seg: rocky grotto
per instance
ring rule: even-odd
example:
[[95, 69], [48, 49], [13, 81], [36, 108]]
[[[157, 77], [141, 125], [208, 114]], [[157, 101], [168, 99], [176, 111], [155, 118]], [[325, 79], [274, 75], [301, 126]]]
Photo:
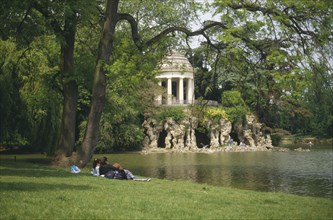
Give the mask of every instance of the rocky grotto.
[[237, 152], [242, 151], [264, 151], [271, 150], [273, 147], [271, 139], [269, 135], [265, 135], [263, 131], [263, 125], [257, 121], [254, 115], [247, 115], [245, 123], [237, 128], [237, 132], [233, 132], [231, 122], [222, 118], [217, 122], [208, 119], [205, 123], [201, 122], [194, 116], [188, 113], [186, 117], [178, 123], [171, 118], [167, 118], [166, 120], [158, 121], [152, 118], [148, 118], [144, 121], [143, 126], [146, 132], [143, 152], [147, 153], [156, 152], [216, 152], [233, 151]]

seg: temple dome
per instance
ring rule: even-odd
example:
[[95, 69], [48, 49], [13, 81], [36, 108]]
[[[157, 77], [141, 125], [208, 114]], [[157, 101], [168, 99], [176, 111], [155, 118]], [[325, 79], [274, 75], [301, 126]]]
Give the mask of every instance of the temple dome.
[[160, 67], [159, 68], [159, 73], [157, 77], [157, 78], [170, 76], [172, 77], [183, 76], [194, 79], [193, 78], [194, 69], [191, 64], [186, 57], [178, 52], [173, 51], [171, 55], [167, 56], [161, 63]]

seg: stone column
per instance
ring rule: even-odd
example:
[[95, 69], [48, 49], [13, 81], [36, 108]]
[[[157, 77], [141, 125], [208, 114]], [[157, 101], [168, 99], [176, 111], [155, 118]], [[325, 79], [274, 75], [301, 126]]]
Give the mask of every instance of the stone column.
[[167, 104], [170, 105], [172, 104], [172, 78], [168, 78], [167, 81], [167, 97], [168, 95], [167, 100]]
[[180, 78], [179, 81], [179, 104], [184, 104], [184, 83], [183, 78]]
[[193, 104], [193, 80], [189, 78], [188, 81], [187, 97], [188, 102], [189, 104]]
[[194, 78], [191, 79], [191, 83], [192, 87], [191, 85], [192, 89], [191, 96], [192, 104], [194, 104], [195, 100], [195, 96], [194, 89], [195, 87], [194, 82]]
[[[156, 99], [158, 105], [162, 105], [162, 95], [158, 95]], [[162, 83], [160, 79], [159, 78], [158, 85], [161, 86], [162, 86]]]

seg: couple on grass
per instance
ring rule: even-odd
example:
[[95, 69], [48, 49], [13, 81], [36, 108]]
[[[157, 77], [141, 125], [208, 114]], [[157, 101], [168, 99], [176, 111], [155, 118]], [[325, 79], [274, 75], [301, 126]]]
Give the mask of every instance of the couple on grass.
[[129, 170], [123, 168], [119, 163], [115, 163], [109, 164], [106, 157], [101, 158], [103, 159], [94, 159], [93, 163], [93, 167], [91, 172], [93, 176], [100, 176], [112, 179], [130, 180], [143, 181], [149, 181], [152, 179], [148, 178], [138, 178], [133, 175]]

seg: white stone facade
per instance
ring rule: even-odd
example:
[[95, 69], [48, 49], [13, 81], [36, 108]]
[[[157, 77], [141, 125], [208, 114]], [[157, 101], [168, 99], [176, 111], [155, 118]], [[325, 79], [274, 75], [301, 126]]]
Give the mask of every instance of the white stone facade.
[[177, 52], [171, 52], [173, 53], [165, 58], [162, 62], [159, 68], [159, 73], [156, 77], [159, 81], [159, 85], [165, 87], [167, 90], [167, 98], [163, 98], [161, 95], [157, 97], [157, 103], [160, 105], [164, 104], [169, 105], [180, 105], [193, 104], [195, 100], [194, 89], [194, 69], [191, 64], [185, 56]]

